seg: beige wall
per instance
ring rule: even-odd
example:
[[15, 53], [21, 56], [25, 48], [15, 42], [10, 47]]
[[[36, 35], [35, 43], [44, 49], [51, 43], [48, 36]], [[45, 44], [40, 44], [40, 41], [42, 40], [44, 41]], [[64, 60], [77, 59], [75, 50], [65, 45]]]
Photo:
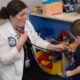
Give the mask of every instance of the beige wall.
[[[33, 10], [33, 7], [36, 5], [41, 5], [42, 0], [21, 0], [24, 1], [29, 7], [29, 11]], [[10, 0], [0, 0], [0, 9], [2, 6], [6, 6], [7, 4]]]

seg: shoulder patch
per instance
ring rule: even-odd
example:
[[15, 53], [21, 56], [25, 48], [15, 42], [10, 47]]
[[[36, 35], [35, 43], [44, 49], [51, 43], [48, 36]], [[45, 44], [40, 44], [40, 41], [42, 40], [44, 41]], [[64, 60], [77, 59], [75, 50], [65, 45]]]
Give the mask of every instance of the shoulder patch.
[[12, 47], [16, 46], [16, 39], [13, 37], [8, 37], [9, 46]]

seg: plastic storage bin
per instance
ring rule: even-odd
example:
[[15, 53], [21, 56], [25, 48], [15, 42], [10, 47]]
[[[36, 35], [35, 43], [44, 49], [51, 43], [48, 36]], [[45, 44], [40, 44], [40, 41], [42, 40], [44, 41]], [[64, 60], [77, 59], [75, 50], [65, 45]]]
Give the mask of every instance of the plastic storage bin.
[[51, 75], [55, 75], [61, 73], [62, 73], [62, 60], [60, 58], [59, 60], [54, 58], [55, 57], [45, 52], [41, 51], [37, 51], [36, 55], [36, 59], [41, 69]]
[[57, 14], [59, 14], [63, 12], [63, 4], [61, 0], [43, 0], [42, 4], [43, 14], [45, 16], [51, 16]]

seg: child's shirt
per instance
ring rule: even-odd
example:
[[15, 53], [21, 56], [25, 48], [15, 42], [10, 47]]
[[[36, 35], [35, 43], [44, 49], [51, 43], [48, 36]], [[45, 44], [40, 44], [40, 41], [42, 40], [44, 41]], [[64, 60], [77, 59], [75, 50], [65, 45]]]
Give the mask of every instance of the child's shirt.
[[74, 55], [73, 55], [75, 67], [80, 66], [80, 47], [79, 45], [74, 53]]
[[[75, 68], [79, 66], [80, 66], [80, 47], [79, 45], [74, 53], [73, 57], [74, 59], [74, 68]], [[80, 74], [78, 74], [74, 76], [74, 80], [80, 80]]]

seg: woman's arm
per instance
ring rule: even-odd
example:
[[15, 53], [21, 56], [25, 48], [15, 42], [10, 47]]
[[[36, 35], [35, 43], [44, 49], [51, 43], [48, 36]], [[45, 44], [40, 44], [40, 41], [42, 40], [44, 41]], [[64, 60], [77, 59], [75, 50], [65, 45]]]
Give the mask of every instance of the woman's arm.
[[65, 47], [65, 45], [61, 44], [56, 45], [50, 44], [48, 44], [47, 49], [56, 51], [60, 51], [64, 49]]
[[57, 51], [58, 50], [64, 49], [64, 45], [58, 44], [60, 45], [56, 45], [50, 44], [50, 43], [46, 41], [41, 38], [40, 39], [40, 35], [39, 37], [36, 31], [35, 32], [33, 25], [29, 22], [31, 21], [27, 21], [25, 27], [25, 31], [33, 44], [35, 45], [46, 49], [55, 50]]
[[14, 62], [15, 60], [19, 58], [19, 52], [17, 48], [15, 47], [17, 46], [10, 48], [9, 49], [9, 45], [7, 41], [0, 35], [0, 64], [5, 65], [7, 65]]
[[26, 34], [22, 34], [24, 35], [21, 35], [17, 44], [15, 45], [17, 46], [11, 47], [10, 48], [9, 43], [4, 39], [6, 38], [3, 38], [0, 34], [0, 62], [3, 64], [1, 65], [6, 65], [10, 64], [14, 62], [19, 58], [20, 58], [20, 53], [21, 49], [23, 46], [23, 45], [27, 39], [27, 38]]

